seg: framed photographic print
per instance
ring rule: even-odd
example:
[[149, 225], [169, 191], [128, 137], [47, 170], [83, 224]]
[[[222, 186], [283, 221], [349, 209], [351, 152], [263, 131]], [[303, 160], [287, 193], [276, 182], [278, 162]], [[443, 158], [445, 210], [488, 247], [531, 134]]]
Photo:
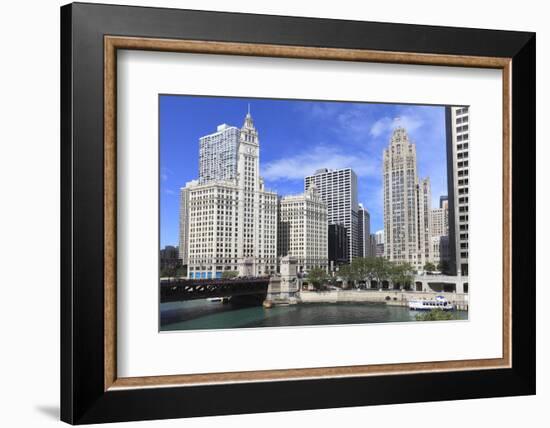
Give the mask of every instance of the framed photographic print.
[[535, 35], [531, 33], [75, 3], [61, 8], [62, 246], [61, 356], [62, 420], [74, 424], [535, 394], [535, 113]]

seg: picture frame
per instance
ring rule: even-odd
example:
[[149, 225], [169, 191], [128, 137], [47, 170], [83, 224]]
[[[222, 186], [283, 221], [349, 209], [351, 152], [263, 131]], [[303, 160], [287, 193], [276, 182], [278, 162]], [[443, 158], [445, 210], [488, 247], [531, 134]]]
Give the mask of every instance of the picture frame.
[[[535, 394], [535, 33], [517, 32], [197, 11], [74, 3], [61, 7], [61, 420], [76, 424], [385, 404]], [[489, 360], [432, 362], [295, 369], [126, 378], [117, 377], [116, 209], [117, 49], [134, 50], [402, 64], [454, 66], [503, 70], [503, 324], [503, 358]]]

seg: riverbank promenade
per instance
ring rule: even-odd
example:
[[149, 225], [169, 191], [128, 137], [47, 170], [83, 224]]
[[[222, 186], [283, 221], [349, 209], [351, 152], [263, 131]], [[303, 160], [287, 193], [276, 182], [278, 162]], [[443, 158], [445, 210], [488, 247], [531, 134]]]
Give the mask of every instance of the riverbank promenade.
[[408, 301], [411, 300], [433, 299], [437, 296], [443, 296], [460, 310], [468, 310], [468, 294], [463, 293], [445, 292], [432, 292], [412, 291], [390, 290], [332, 290], [328, 291], [300, 291], [297, 295], [298, 302], [303, 303], [383, 303], [387, 305], [400, 306], [408, 306]]

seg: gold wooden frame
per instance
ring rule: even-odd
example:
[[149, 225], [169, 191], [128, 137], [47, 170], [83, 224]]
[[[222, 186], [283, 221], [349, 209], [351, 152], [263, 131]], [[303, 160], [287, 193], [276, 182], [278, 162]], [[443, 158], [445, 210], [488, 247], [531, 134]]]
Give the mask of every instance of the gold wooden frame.
[[[504, 368], [511, 368], [511, 274], [511, 194], [512, 190], [511, 145], [511, 58], [506, 58], [389, 52], [361, 50], [220, 42], [105, 36], [104, 41], [104, 330], [104, 391], [112, 389], [210, 384], [317, 378], [352, 377], [362, 376]], [[503, 358], [395, 364], [363, 365], [353, 366], [218, 373], [120, 378], [116, 374], [116, 176], [116, 53], [119, 49], [272, 57], [408, 64], [471, 67], [501, 69], [503, 81], [503, 327]]]

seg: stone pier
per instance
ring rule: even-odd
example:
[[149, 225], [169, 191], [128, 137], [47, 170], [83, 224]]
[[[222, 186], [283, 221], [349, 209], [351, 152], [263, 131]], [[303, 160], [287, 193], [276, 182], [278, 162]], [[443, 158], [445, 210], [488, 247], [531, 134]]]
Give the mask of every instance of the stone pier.
[[281, 259], [279, 276], [271, 276], [268, 288], [265, 307], [268, 307], [274, 304], [291, 304], [298, 303], [297, 293], [300, 289], [300, 280], [297, 276], [297, 259], [290, 256], [286, 256]]

